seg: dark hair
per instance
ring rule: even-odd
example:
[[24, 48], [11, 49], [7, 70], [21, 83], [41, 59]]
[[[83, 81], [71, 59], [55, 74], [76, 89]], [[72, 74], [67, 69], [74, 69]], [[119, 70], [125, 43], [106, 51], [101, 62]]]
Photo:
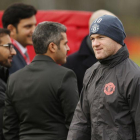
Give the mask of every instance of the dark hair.
[[5, 10], [3, 15], [2, 18], [3, 27], [6, 28], [7, 28], [8, 25], [11, 24], [16, 27], [17, 27], [17, 26], [21, 19], [29, 18], [30, 17], [36, 14], [37, 12], [37, 11], [33, 6], [21, 3], [17, 3], [13, 4], [10, 6]]
[[[10, 37], [10, 31], [8, 29], [0, 28], [0, 37], [2, 37], [6, 35], [9, 35]], [[0, 42], [1, 44], [1, 39]]]
[[10, 30], [2, 28], [0, 28], [0, 37], [1, 37], [6, 34], [7, 35], [11, 36], [10, 35]]
[[32, 37], [33, 41], [33, 45], [36, 53], [39, 54], [43, 54], [47, 52], [48, 46], [51, 42], [55, 43], [59, 48], [60, 42], [63, 38], [62, 34], [60, 33], [66, 32], [66, 27], [62, 24], [55, 22], [43, 22], [39, 24], [38, 25], [35, 30]]

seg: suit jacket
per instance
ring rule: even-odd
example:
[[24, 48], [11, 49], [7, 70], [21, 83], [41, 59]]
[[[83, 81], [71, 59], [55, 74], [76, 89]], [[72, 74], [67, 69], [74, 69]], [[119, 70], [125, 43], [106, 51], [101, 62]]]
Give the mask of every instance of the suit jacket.
[[97, 61], [93, 52], [91, 52], [91, 49], [90, 51], [87, 41], [87, 37], [89, 36], [86, 36], [83, 40], [80, 47], [79, 51], [76, 52], [68, 56], [67, 61], [63, 66], [73, 70], [75, 73], [77, 77], [78, 87], [78, 88], [80, 94], [83, 85], [83, 81], [84, 75], [86, 70], [90, 67], [96, 62], [97, 62]]
[[22, 68], [26, 66], [27, 64], [24, 58], [17, 48], [15, 47], [14, 47], [17, 53], [14, 57], [13, 55], [12, 64], [12, 65], [9, 70], [9, 74], [11, 74]]
[[3, 137], [2, 129], [3, 123], [2, 124], [3, 120], [3, 112], [4, 108], [5, 94], [7, 83], [6, 85], [9, 74], [8, 69], [0, 65], [0, 140], [4, 140]]
[[76, 76], [72, 70], [68, 69], [56, 64], [50, 57], [43, 55], [36, 55], [32, 63], [26, 66], [22, 69], [18, 71], [11, 75], [8, 82], [8, 86], [6, 94], [7, 96], [4, 117], [4, 132], [5, 140], [66, 140], [67, 134], [73, 115], [76, 106], [79, 99]]

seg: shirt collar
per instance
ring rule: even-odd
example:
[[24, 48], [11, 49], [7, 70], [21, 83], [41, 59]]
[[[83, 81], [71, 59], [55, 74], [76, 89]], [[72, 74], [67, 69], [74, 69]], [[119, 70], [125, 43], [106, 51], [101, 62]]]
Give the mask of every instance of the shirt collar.
[[21, 52], [24, 54], [27, 52], [27, 48], [22, 46], [20, 43], [15, 40], [15, 41], [17, 44]]

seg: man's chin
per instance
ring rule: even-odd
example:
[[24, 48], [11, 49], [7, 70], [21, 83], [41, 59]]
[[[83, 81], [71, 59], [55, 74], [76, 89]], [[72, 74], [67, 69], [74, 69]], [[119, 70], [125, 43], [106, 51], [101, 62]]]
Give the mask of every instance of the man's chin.
[[30, 39], [26, 41], [26, 46], [31, 45], [33, 45], [32, 39], [31, 41]]
[[30, 43], [27, 43], [26, 46], [28, 46], [29, 44], [29, 46], [34, 44], [32, 43], [34, 42]]
[[7, 64], [3, 64], [4, 67], [9, 68], [13, 65], [10, 63]]
[[62, 61], [60, 65], [62, 65], [66, 63], [68, 61], [65, 60], [63, 61]]

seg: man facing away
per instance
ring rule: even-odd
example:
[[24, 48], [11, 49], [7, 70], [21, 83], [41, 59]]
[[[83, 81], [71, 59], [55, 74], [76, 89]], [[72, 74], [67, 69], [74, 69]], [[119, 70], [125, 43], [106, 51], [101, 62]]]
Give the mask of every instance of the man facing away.
[[22, 68], [26, 65], [30, 63], [30, 60], [29, 55], [28, 55], [26, 46], [28, 45], [32, 45], [33, 44], [32, 39], [32, 35], [36, 26], [36, 19], [35, 14], [36, 16], [37, 11], [33, 6], [21, 3], [15, 3], [10, 6], [5, 10], [3, 15], [2, 18], [3, 27], [9, 29], [10, 31], [10, 35], [12, 39], [12, 43], [14, 44], [17, 54], [13, 59], [12, 66], [9, 70], [9, 72], [10, 74]]
[[[77, 77], [78, 87], [79, 93], [81, 92], [83, 85], [83, 81], [84, 75], [87, 69], [93, 65], [93, 64], [97, 62], [97, 60], [95, 56], [94, 52], [92, 48], [91, 43], [89, 36], [90, 35], [86, 35], [82, 41], [81, 45], [78, 51], [68, 56], [67, 61], [63, 66], [64, 66], [73, 70], [75, 73]], [[93, 21], [97, 18], [104, 15], [112, 15], [116, 16], [114, 14], [106, 10], [101, 9], [96, 11], [91, 15], [91, 16], [89, 20], [89, 27], [90, 27]]]
[[79, 98], [78, 94], [77, 83], [76, 77], [73, 71], [63, 67], [57, 64], [65, 64], [66, 60], [67, 51], [69, 51], [68, 42], [66, 34], [66, 27], [60, 23], [50, 22], [45, 22], [38, 24], [33, 35], [33, 43], [36, 55], [32, 63], [26, 66], [22, 69], [18, 71], [11, 75], [8, 81], [8, 86], [6, 94], [7, 95], [5, 111], [4, 116], [4, 132], [5, 140], [66, 140], [67, 134], [73, 115], [76, 106]]
[[3, 123], [2, 125], [3, 119], [3, 113], [5, 97], [6, 85], [9, 74], [8, 69], [9, 68], [11, 67], [11, 64], [13, 56], [16, 55], [16, 52], [10, 39], [10, 32], [9, 30], [0, 28], [0, 140], [3, 140], [2, 127]]
[[104, 15], [95, 20], [92, 24], [90, 28], [90, 38], [92, 43], [92, 47], [94, 51], [96, 57], [99, 61], [86, 71], [84, 79], [84, 84], [80, 100], [76, 108], [73, 119], [71, 124], [70, 129], [67, 140], [140, 140], [140, 69], [134, 62], [129, 59], [129, 54], [126, 45], [124, 44], [124, 40], [126, 36], [123, 26], [121, 22], [117, 17], [109, 15]]

